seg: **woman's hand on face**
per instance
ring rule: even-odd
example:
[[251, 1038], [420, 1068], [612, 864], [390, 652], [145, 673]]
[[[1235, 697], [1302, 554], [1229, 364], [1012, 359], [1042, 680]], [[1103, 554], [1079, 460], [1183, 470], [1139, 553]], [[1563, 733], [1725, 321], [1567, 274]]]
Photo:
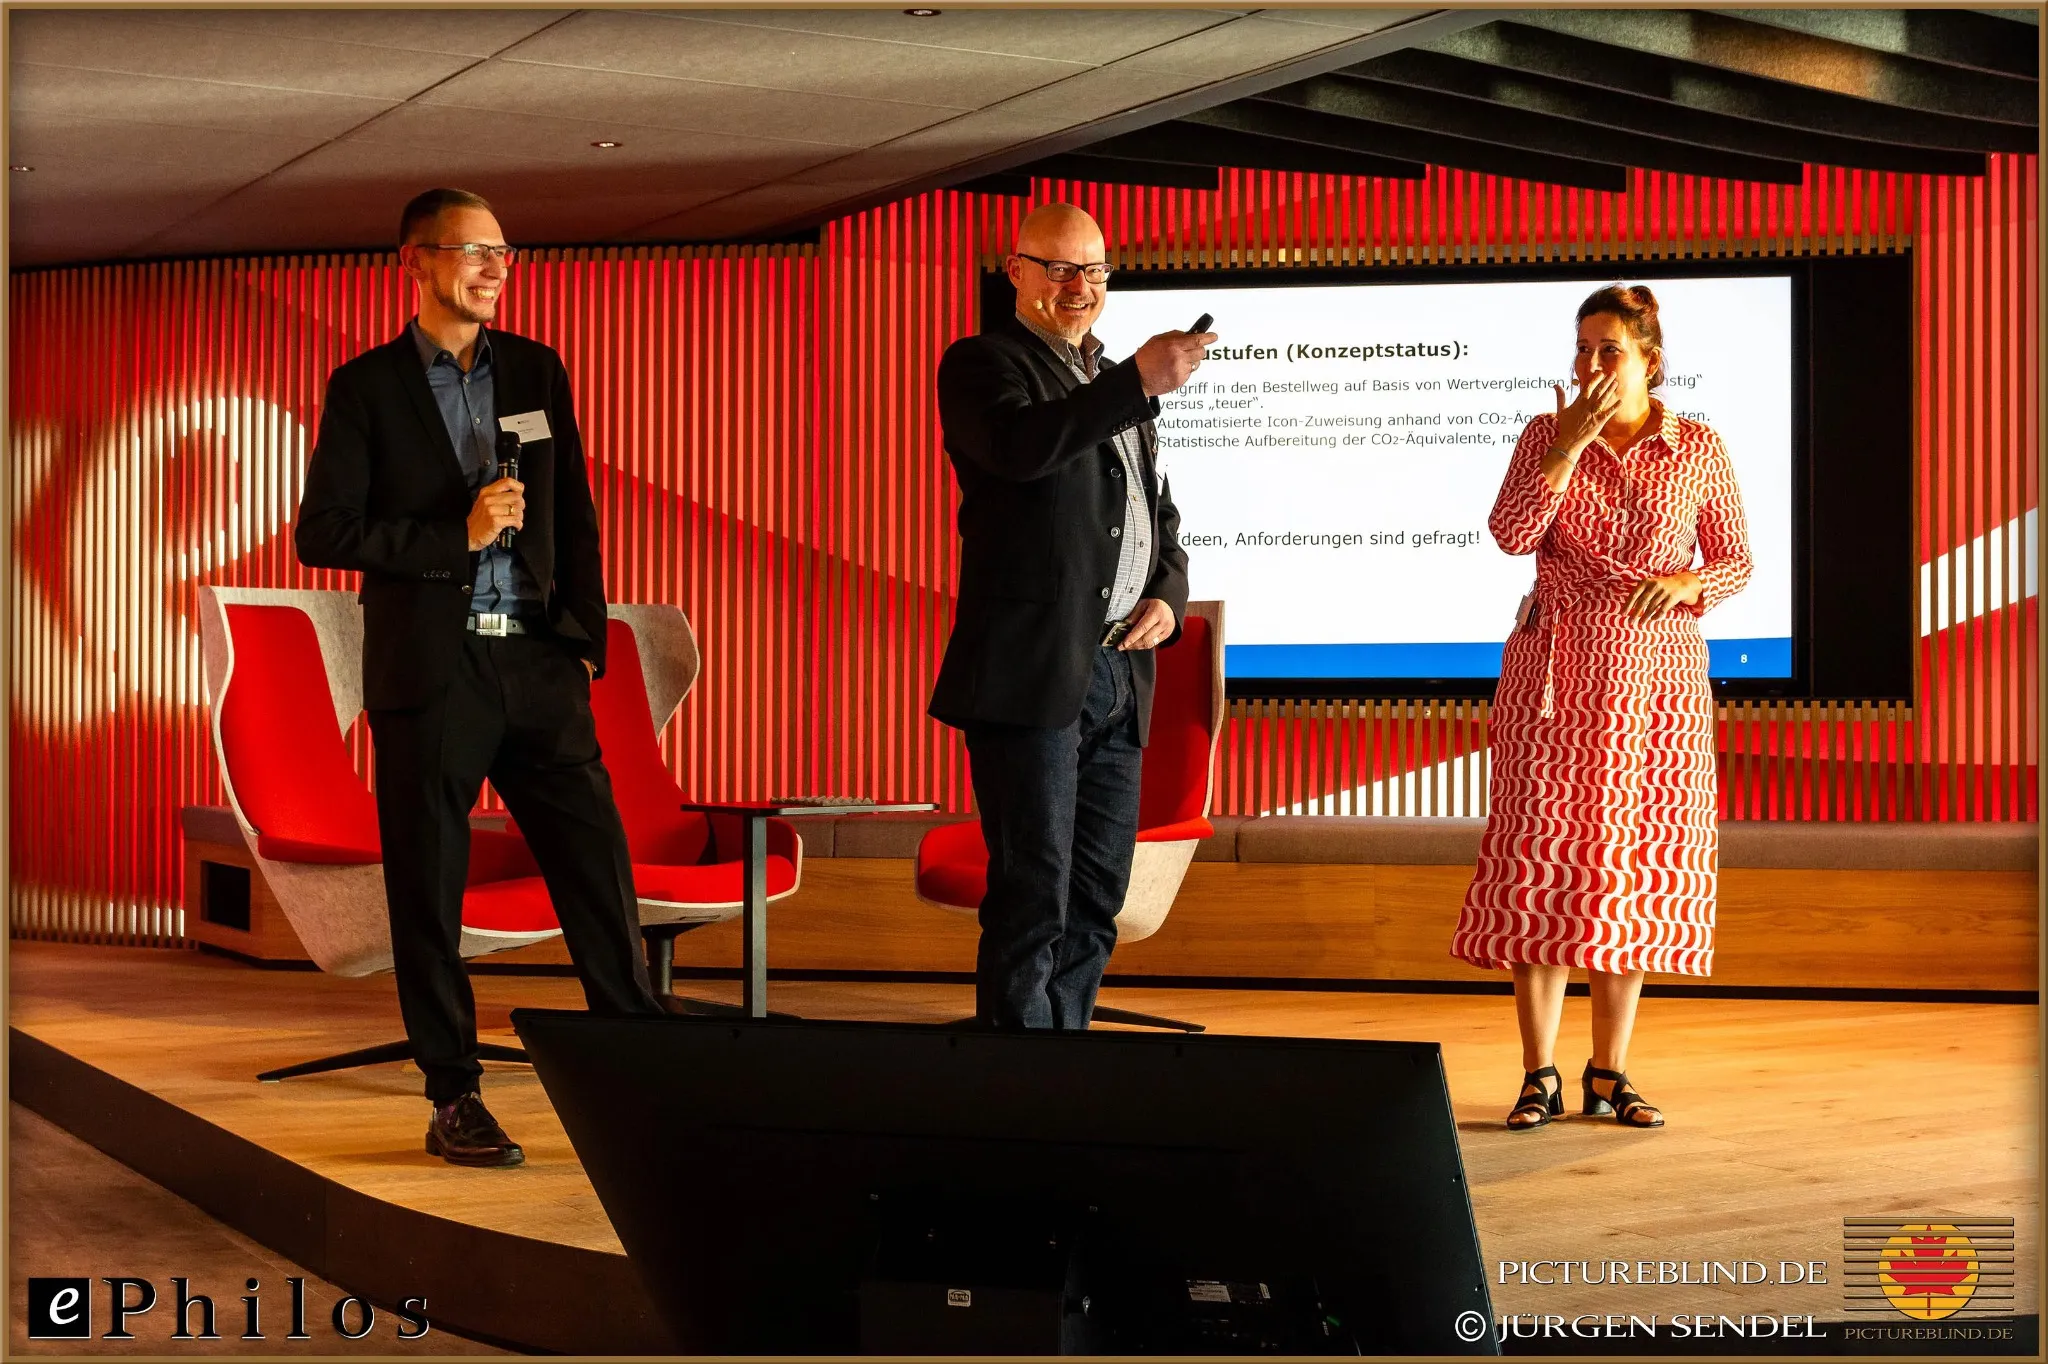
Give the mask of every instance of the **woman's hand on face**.
[[1634, 618], [1647, 621], [1662, 617], [1678, 604], [1694, 605], [1699, 599], [1703, 586], [1698, 577], [1689, 570], [1674, 574], [1646, 579], [1637, 586], [1627, 604], [1626, 611]]
[[1619, 383], [1614, 376], [1603, 371], [1595, 371], [1573, 400], [1567, 403], [1563, 387], [1553, 385], [1557, 405], [1558, 445], [1577, 452], [1597, 436], [1619, 404]]

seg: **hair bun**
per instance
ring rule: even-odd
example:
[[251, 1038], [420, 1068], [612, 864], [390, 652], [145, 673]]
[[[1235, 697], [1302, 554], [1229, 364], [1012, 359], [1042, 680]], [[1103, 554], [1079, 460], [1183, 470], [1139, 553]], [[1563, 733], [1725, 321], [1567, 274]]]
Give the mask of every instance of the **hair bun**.
[[1663, 383], [1663, 343], [1658, 303], [1653, 292], [1643, 284], [1628, 285], [1617, 282], [1598, 289], [1583, 302], [1577, 311], [1575, 322], [1583, 324], [1588, 317], [1601, 314], [1611, 314], [1619, 319], [1643, 352], [1657, 352], [1650, 366], [1647, 382], [1652, 389]]

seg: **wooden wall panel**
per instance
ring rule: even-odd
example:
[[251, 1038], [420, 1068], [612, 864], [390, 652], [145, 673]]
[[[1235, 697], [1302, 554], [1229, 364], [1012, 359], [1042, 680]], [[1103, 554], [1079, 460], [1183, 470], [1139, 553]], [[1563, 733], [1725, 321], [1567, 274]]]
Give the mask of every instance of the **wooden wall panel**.
[[[1713, 978], [1652, 976], [1654, 982], [1728, 987], [1799, 987], [2026, 991], [2037, 988], [2038, 937], [2033, 874], [2022, 872], [1784, 870], [1732, 868], [1722, 870]], [[1244, 979], [1505, 982], [1508, 973], [1481, 970], [1449, 956], [1447, 948], [1471, 874], [1471, 866], [1399, 866], [1194, 862], [1167, 922], [1155, 936], [1117, 947], [1112, 974]], [[773, 969], [972, 973], [978, 932], [973, 917], [940, 910], [916, 900], [907, 859], [818, 859], [805, 864], [803, 888], [771, 908], [770, 962]], [[736, 969], [740, 961], [740, 925], [730, 921], [688, 933], [676, 942], [679, 965]], [[566, 963], [559, 941], [493, 959]]]
[[[847, 791], [970, 807], [962, 745], [922, 712], [951, 618], [954, 490], [935, 414], [930, 377], [945, 343], [975, 327], [977, 273], [1004, 250], [1028, 201], [937, 191], [830, 224], [816, 247], [610, 248], [544, 252], [515, 267], [505, 322], [562, 350], [590, 446], [614, 596], [683, 604], [702, 638], [706, 672], [666, 741], [680, 780], [707, 797]], [[221, 799], [205, 729], [193, 609], [201, 581], [345, 588], [350, 576], [299, 569], [288, 533], [328, 371], [399, 330], [411, 300], [390, 256], [380, 254], [149, 263], [27, 272], [10, 278], [10, 773], [11, 926], [19, 933], [125, 942], [182, 942], [177, 808]], [[1102, 218], [1122, 264], [1200, 268], [1736, 256], [1914, 248], [1918, 259], [1920, 688], [1911, 708], [1858, 701], [1731, 706], [1722, 724], [1724, 810], [1748, 819], [1991, 819], [2036, 818], [2038, 446], [2037, 162], [1999, 156], [1981, 180], [1929, 179], [1810, 167], [1803, 186], [1760, 186], [1639, 172], [1625, 194], [1598, 193], [1441, 170], [1418, 182], [1229, 171], [1217, 193], [1040, 182], [1037, 198], [1074, 198]], [[1486, 806], [1486, 706], [1424, 699], [1351, 705], [1311, 699], [1234, 705], [1218, 771], [1218, 812], [1470, 814]]]

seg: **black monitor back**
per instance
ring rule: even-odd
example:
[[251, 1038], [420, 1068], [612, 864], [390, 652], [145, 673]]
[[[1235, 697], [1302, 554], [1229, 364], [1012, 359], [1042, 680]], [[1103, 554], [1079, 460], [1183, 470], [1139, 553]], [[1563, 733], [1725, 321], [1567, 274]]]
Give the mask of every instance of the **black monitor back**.
[[[1493, 1335], [1463, 1340], [1489, 1299], [1437, 1044], [1109, 1033], [997, 1033], [913, 1025], [607, 1019], [580, 1013], [516, 1010], [512, 1019], [603, 1205], [680, 1349], [690, 1353], [838, 1353], [859, 1349], [861, 1280], [874, 1272], [879, 1210], [935, 1209], [982, 1218], [992, 1241], [1060, 1226], [1085, 1237], [1097, 1298], [1193, 1281], [1274, 1285], [1285, 1299], [1312, 1298], [1335, 1326], [1330, 1339], [1370, 1352], [1494, 1353]], [[1108, 1302], [1117, 1353], [1182, 1350], [1188, 1343]]]

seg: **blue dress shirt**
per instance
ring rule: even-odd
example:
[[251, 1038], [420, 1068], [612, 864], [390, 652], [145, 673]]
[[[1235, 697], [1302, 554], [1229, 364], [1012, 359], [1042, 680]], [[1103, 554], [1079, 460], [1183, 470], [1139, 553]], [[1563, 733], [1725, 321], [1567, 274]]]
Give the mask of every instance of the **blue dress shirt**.
[[[497, 476], [496, 440], [499, 435], [488, 332], [480, 330], [473, 366], [465, 374], [454, 355], [425, 334], [415, 318], [409, 326], [432, 392], [472, 495]], [[480, 553], [470, 608], [473, 612], [538, 615], [544, 606], [544, 593], [516, 552], [500, 548], [495, 539]]]

